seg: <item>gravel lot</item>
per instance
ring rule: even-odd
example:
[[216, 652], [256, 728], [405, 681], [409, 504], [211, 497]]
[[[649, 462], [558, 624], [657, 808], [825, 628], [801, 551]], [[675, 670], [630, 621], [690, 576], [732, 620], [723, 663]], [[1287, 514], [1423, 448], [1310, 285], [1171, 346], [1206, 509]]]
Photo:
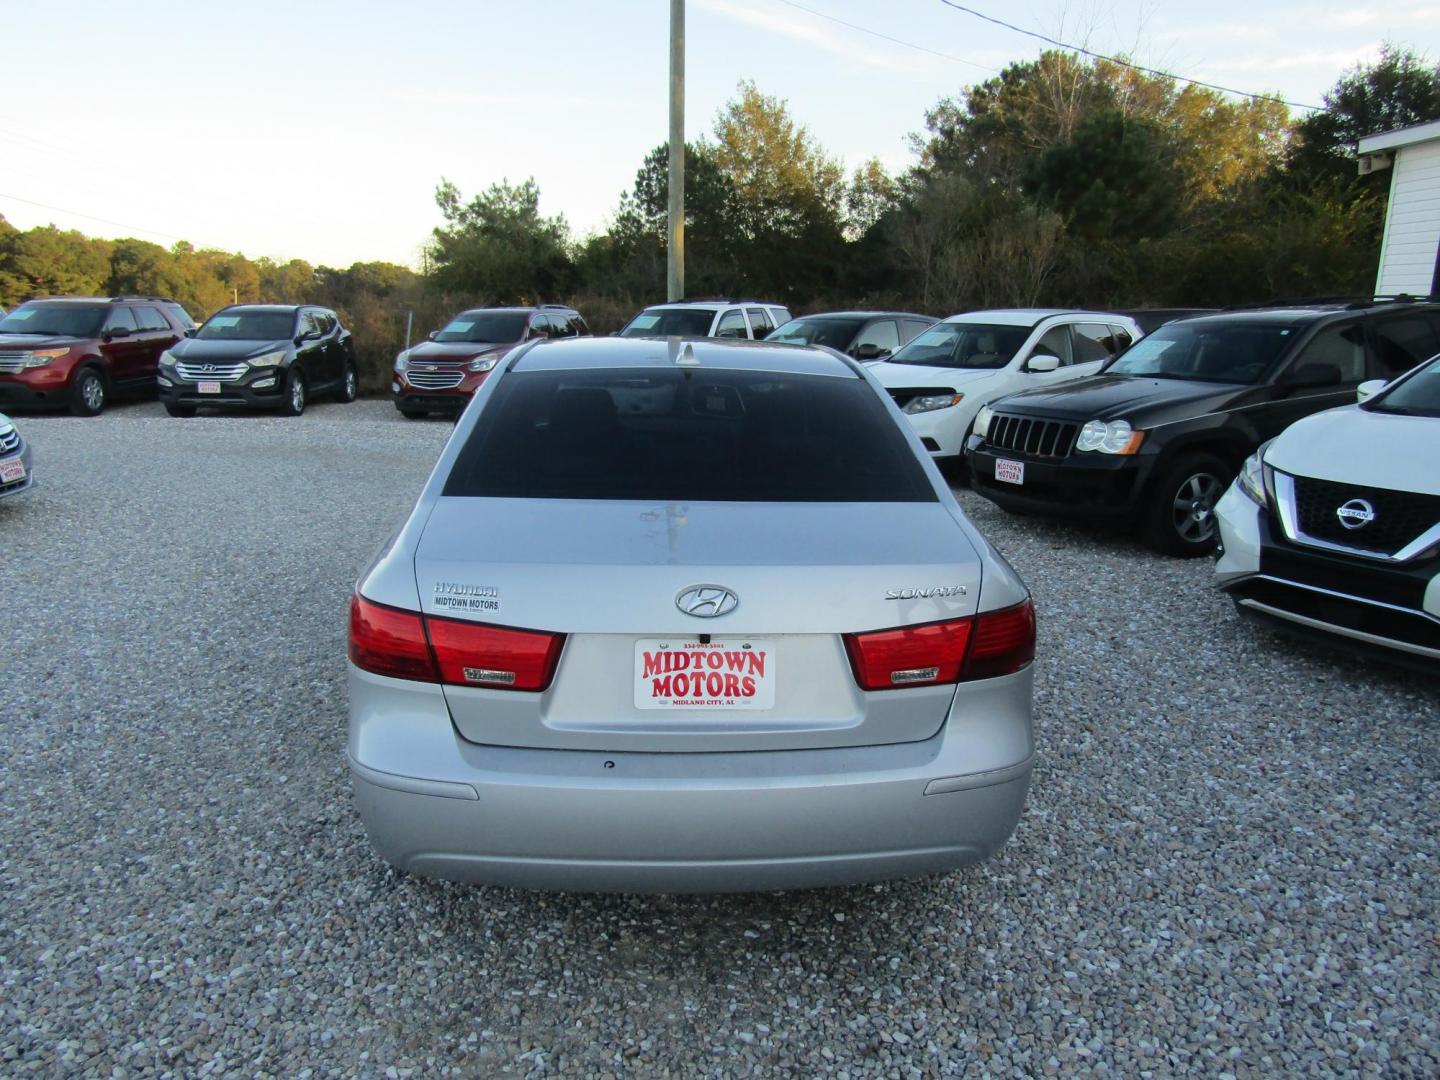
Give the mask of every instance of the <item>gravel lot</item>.
[[96, 420], [21, 416], [44, 487], [0, 506], [0, 607], [8, 667], [0, 692], [0, 1073], [253, 1076], [461, 1074], [804, 1075], [1429, 1075], [1440, 1074], [1440, 898], [1436, 860], [1440, 688], [1423, 677], [1373, 668], [1242, 625], [1210, 586], [1211, 563], [1165, 561], [1120, 538], [1007, 516], [965, 492], [961, 498], [1033, 587], [1042, 622], [1037, 708], [1041, 757], [1028, 810], [1012, 843], [991, 863], [939, 879], [817, 892], [716, 898], [547, 896], [402, 879], [370, 854], [344, 773], [344, 608], [355, 574], [408, 509], [451, 425], [402, 422], [388, 402], [316, 406], [303, 417], [166, 418], [154, 403], [119, 408]]

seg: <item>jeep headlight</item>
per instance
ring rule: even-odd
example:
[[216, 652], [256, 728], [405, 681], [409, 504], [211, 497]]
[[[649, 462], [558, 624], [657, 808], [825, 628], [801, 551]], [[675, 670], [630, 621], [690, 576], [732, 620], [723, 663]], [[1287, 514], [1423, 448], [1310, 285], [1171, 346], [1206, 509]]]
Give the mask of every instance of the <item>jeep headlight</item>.
[[55, 349], [33, 350], [23, 354], [23, 367], [28, 368], [35, 368], [43, 366], [55, 360], [65, 356], [70, 352], [70, 348], [57, 348]]
[[1087, 422], [1081, 430], [1076, 443], [1076, 449], [1080, 451], [1095, 451], [1115, 455], [1130, 455], [1137, 452], [1144, 437], [1144, 431], [1135, 431], [1128, 422], [1123, 420], [1106, 422], [1097, 419]]
[[983, 439], [987, 438], [989, 426], [993, 417], [993, 412], [989, 405], [981, 407], [974, 420], [972, 430], [973, 434]]
[[902, 411], [907, 414], [917, 414], [951, 407], [959, 403], [964, 397], [963, 393], [949, 393], [945, 394], [920, 396], [912, 399], [903, 406]]
[[281, 350], [248, 359], [246, 363], [253, 368], [267, 368], [279, 366], [284, 363], [286, 355], [285, 351]]

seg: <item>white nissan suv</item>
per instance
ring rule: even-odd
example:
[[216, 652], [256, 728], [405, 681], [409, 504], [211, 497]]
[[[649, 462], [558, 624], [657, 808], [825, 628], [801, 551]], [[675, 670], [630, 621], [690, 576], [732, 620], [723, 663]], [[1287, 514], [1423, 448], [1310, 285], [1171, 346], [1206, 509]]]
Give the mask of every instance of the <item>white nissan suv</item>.
[[790, 312], [781, 304], [731, 298], [714, 300], [684, 300], [649, 306], [633, 317], [619, 332], [620, 337], [709, 337], [762, 340], [775, 329], [791, 320]]
[[1090, 375], [1144, 333], [1132, 318], [1115, 314], [1073, 310], [1013, 309], [976, 311], [945, 318], [882, 361], [870, 369], [904, 412], [933, 458], [957, 460], [979, 408], [1006, 395]]
[[[1359, 385], [1360, 404], [1330, 410], [1299, 420], [1252, 455], [1214, 510], [1224, 551], [1216, 566], [1219, 586], [1230, 593], [1241, 613], [1264, 617], [1286, 627], [1340, 639], [1352, 650], [1370, 652], [1430, 670], [1440, 670], [1440, 418], [1440, 354], [1387, 385], [1378, 380]], [[1430, 348], [1440, 347], [1440, 338], [1430, 331]]]

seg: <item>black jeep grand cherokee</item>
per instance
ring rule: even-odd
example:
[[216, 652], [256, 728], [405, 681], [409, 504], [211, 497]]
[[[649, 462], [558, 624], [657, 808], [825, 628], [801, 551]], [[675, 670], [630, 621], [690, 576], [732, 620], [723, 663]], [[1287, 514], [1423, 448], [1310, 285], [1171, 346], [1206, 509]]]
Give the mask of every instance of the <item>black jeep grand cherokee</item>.
[[1440, 304], [1402, 301], [1232, 311], [1173, 322], [1142, 338], [1093, 377], [1001, 398], [979, 412], [965, 449], [973, 489], [1008, 510], [1133, 525], [1154, 550], [1181, 556], [1208, 553], [1217, 541], [1212, 509], [1250, 452], [1294, 421], [1315, 412], [1353, 402], [1358, 383], [1374, 378], [1392, 379], [1419, 362], [1407, 351], [1399, 325], [1417, 313], [1440, 319]]

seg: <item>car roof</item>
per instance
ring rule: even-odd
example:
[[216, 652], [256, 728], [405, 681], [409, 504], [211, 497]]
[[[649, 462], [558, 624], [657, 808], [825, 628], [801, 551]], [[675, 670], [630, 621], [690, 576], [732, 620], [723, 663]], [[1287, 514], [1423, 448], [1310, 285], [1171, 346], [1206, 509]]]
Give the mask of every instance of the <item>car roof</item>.
[[667, 309], [701, 309], [718, 310], [722, 308], [747, 305], [782, 308], [786, 306], [778, 302], [754, 299], [740, 298], [739, 299], [683, 300], [648, 305], [642, 310], [649, 311]]
[[[819, 348], [736, 339], [709, 339], [637, 337], [584, 337], [538, 342], [519, 356], [510, 369], [518, 371], [551, 371], [626, 368], [677, 369], [687, 371], [723, 370], [728, 371], [769, 371], [800, 375], [821, 375], [860, 378], [854, 368], [836, 352]], [[698, 363], [693, 366], [676, 364], [676, 357], [687, 350]]]
[[901, 317], [936, 321], [935, 317], [912, 312], [893, 310], [850, 310], [846, 311], [820, 312], [810, 314], [793, 316], [792, 322], [806, 319], [874, 318], [881, 317]]
[[571, 314], [579, 314], [575, 308], [563, 305], [551, 304], [539, 305], [480, 306], [464, 309], [460, 314], [467, 314], [479, 312], [525, 314], [533, 312], [551, 312]]
[[215, 313], [242, 311], [254, 311], [276, 313], [293, 313], [306, 308], [316, 308], [322, 310], [328, 310], [321, 305], [309, 304], [280, 304], [246, 303], [228, 305]]
[[945, 318], [942, 323], [974, 321], [982, 321], [998, 325], [1033, 326], [1044, 319], [1057, 316], [1071, 316], [1080, 315], [1101, 318], [1124, 318], [1116, 313], [1081, 309], [1031, 308], [1033, 309], [995, 309], [964, 312]]

